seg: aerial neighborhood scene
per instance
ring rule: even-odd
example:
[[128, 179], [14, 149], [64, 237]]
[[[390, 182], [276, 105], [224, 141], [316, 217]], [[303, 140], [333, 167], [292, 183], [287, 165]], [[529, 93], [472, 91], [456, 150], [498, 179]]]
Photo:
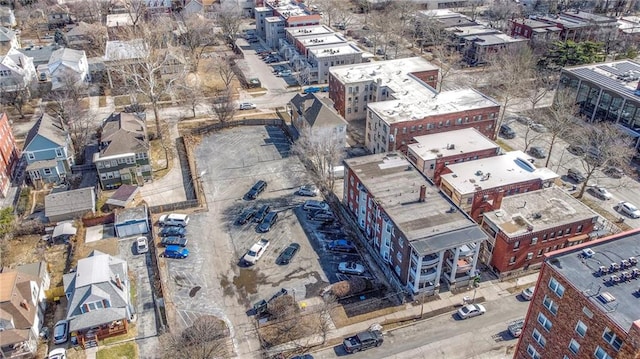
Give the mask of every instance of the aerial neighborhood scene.
[[314, 359], [337, 358], [640, 359], [640, 0], [0, 0], [0, 359], [211, 359], [215, 358]]

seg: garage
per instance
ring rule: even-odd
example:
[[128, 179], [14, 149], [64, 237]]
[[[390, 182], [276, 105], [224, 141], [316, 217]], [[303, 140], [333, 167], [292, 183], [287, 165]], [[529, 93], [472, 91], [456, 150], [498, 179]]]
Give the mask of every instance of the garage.
[[116, 234], [119, 238], [128, 237], [148, 233], [150, 228], [147, 207], [145, 206], [141, 206], [137, 207], [121, 209], [115, 211], [115, 221], [114, 226]]

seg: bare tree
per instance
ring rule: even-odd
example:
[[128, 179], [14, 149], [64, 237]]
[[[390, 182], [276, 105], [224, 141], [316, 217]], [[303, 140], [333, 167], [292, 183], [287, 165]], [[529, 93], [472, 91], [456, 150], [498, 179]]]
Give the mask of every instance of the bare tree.
[[231, 354], [228, 341], [230, 334], [225, 322], [213, 316], [208, 315], [199, 318], [189, 327], [185, 329], [180, 333], [163, 335], [160, 340], [162, 351], [162, 357], [169, 359], [199, 359], [226, 358]]
[[90, 48], [88, 49], [89, 55], [93, 54], [94, 55], [103, 55], [106, 44], [108, 38], [107, 31], [106, 27], [98, 22], [97, 23], [87, 24], [86, 26], [88, 30], [86, 35], [90, 44]]
[[225, 42], [230, 44], [234, 42], [240, 27], [242, 19], [242, 11], [237, 5], [237, 3], [232, 1], [228, 1], [216, 7], [216, 24], [221, 27], [223, 37]]
[[180, 32], [180, 42], [188, 50], [193, 70], [197, 70], [200, 61], [204, 52], [208, 47], [216, 45], [217, 43], [215, 34], [211, 28], [211, 22], [197, 14], [189, 16], [178, 15], [181, 22], [178, 27], [184, 27]]
[[418, 6], [414, 1], [406, 0], [400, 0], [392, 3], [390, 7], [386, 9], [388, 16], [388, 21], [392, 22], [395, 25], [390, 27], [393, 31], [391, 37], [395, 43], [393, 46], [395, 49], [394, 57], [397, 57], [398, 49], [404, 39], [411, 33], [413, 25], [416, 11], [418, 10]]
[[143, 22], [147, 11], [147, 8], [144, 0], [123, 0], [123, 4], [131, 21], [134, 33], [137, 33], [138, 26]]
[[334, 21], [338, 15], [341, 11], [345, 4], [345, 1], [335, 0], [321, 0], [313, 3], [314, 6], [315, 4], [322, 13], [322, 18], [326, 21], [327, 25], [331, 27], [332, 23], [339, 23], [339, 21]]
[[452, 73], [452, 71], [460, 62], [462, 58], [461, 54], [449, 40], [444, 41], [431, 47], [431, 52], [437, 60], [440, 69], [439, 74], [438, 91], [442, 91], [442, 86]]
[[219, 91], [214, 98], [213, 102], [211, 105], [212, 110], [218, 120], [223, 124], [227, 123], [232, 120], [235, 115], [237, 111], [237, 107], [233, 98], [232, 94], [229, 89]]
[[526, 126], [524, 133], [523, 139], [525, 148], [524, 146], [523, 152], [527, 152], [530, 148], [530, 147], [534, 142], [538, 142], [542, 137], [541, 134], [535, 131], [530, 127], [532, 126]]
[[557, 77], [545, 71], [538, 71], [535, 75], [531, 82], [531, 87], [526, 90], [527, 98], [532, 105], [531, 110], [535, 110], [537, 105], [552, 91], [554, 86], [557, 81]]
[[202, 93], [202, 89], [200, 81], [195, 74], [190, 74], [177, 84], [176, 89], [176, 94], [179, 99], [186, 105], [188, 105], [192, 112], [194, 119], [196, 116], [196, 109], [200, 104], [204, 103], [204, 97]]
[[236, 58], [228, 56], [230, 57], [221, 58], [214, 63], [214, 68], [215, 72], [219, 75], [224, 85], [224, 89], [231, 91], [231, 86], [233, 82], [237, 77], [235, 72], [233, 68], [235, 59]]
[[24, 118], [24, 105], [28, 103], [31, 98], [31, 94], [28, 88], [24, 88], [15, 90], [13, 89], [9, 90], [6, 86], [0, 86], [0, 103], [4, 106], [10, 106], [14, 108], [20, 116], [20, 118]]
[[344, 142], [339, 138], [337, 133], [332, 130], [318, 131], [314, 131], [306, 125], [302, 125], [300, 132], [300, 136], [293, 146], [293, 151], [307, 160], [313, 167], [319, 180], [323, 186], [329, 190], [333, 191], [335, 180], [333, 170], [335, 166], [339, 165], [344, 155]]
[[575, 97], [574, 93], [567, 89], [557, 90], [554, 102], [545, 112], [545, 115], [541, 117], [542, 123], [547, 129], [549, 141], [548, 155], [545, 165], [548, 168], [551, 157], [551, 154], [558, 139], [564, 137], [570, 133], [576, 125], [576, 121], [574, 116], [577, 112], [577, 107], [575, 101]]

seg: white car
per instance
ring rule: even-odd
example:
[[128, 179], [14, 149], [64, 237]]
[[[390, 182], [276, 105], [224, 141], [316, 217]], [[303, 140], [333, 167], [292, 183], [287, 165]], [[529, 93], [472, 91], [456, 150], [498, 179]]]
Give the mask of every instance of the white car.
[[301, 186], [297, 191], [296, 194], [300, 196], [303, 196], [314, 197], [318, 195], [319, 191], [317, 187], [313, 185], [309, 184]]
[[48, 356], [46, 357], [49, 359], [66, 359], [66, 350], [63, 348], [58, 348], [49, 352]]
[[254, 265], [265, 252], [269, 245], [269, 240], [265, 239], [261, 239], [252, 246], [242, 258], [244, 262], [250, 265]]
[[184, 214], [176, 213], [172, 213], [167, 215], [162, 215], [159, 219], [159, 224], [163, 226], [176, 226], [185, 227], [189, 224], [189, 219], [188, 215]]
[[359, 275], [363, 274], [365, 270], [363, 265], [360, 264], [356, 262], [341, 262], [338, 267], [338, 271], [342, 273], [349, 274]]
[[521, 293], [522, 298], [527, 301], [530, 301], [533, 297], [535, 289], [535, 285], [531, 287], [525, 288]]
[[68, 321], [64, 320], [60, 320], [55, 324], [53, 333], [54, 337], [54, 344], [62, 344], [67, 342], [68, 338]]
[[599, 198], [604, 200], [608, 200], [612, 198], [612, 196], [610, 192], [605, 188], [601, 186], [592, 186], [592, 191], [593, 195]]
[[138, 254], [142, 254], [147, 253], [149, 249], [148, 244], [147, 238], [145, 237], [138, 237], [136, 240], [136, 250]]
[[240, 103], [239, 108], [241, 110], [246, 110], [255, 109], [256, 107], [256, 105], [252, 103], [246, 102], [242, 103]]
[[628, 202], [623, 201], [623, 202], [618, 203], [616, 209], [624, 214], [625, 214], [632, 218], [640, 218], [640, 211], [637, 207], [632, 204]]
[[486, 313], [486, 311], [485, 307], [480, 304], [471, 304], [464, 306], [457, 311], [459, 318], [464, 320], [465, 319], [481, 315], [485, 313]]

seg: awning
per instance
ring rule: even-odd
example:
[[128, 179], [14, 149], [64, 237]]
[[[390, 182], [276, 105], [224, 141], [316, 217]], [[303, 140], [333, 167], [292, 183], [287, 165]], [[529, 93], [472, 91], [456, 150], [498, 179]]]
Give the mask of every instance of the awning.
[[73, 227], [72, 223], [70, 222], [62, 222], [64, 223], [59, 223], [54, 229], [53, 233], [52, 238], [56, 238], [60, 236], [66, 235], [68, 236], [75, 235], [77, 231], [77, 229]]
[[587, 239], [589, 238], [589, 234], [581, 234], [567, 239], [567, 242], [575, 242]]

